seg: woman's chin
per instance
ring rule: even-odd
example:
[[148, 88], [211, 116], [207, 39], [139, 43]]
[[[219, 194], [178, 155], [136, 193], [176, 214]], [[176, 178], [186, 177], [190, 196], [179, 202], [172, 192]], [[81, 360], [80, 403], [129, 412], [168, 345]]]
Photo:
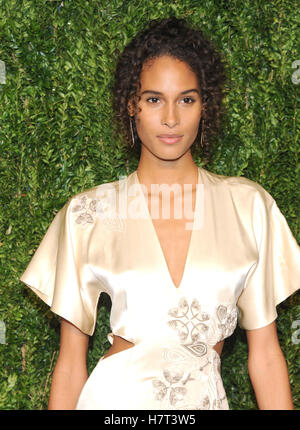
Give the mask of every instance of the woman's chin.
[[142, 144], [142, 154], [144, 150], [161, 160], [170, 161], [174, 161], [179, 159], [186, 154], [190, 147], [186, 147], [184, 148], [179, 146], [178, 144], [176, 148], [174, 143], [174, 145], [165, 145], [165, 147], [155, 148], [150, 148]]

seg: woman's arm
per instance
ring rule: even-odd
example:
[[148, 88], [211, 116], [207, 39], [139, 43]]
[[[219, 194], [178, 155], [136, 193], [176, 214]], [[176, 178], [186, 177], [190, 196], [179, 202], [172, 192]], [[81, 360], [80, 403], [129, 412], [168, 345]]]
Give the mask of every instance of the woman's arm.
[[290, 385], [287, 365], [277, 337], [276, 320], [265, 327], [253, 330], [246, 330], [248, 345], [248, 369], [250, 378], [256, 397], [259, 409], [270, 410], [294, 410]]
[[62, 318], [61, 323], [61, 328], [60, 349], [58, 358], [53, 373], [48, 406], [48, 410], [71, 410], [75, 409], [80, 393], [88, 377], [86, 362], [86, 358], [88, 345], [89, 336], [83, 333], [72, 324]]

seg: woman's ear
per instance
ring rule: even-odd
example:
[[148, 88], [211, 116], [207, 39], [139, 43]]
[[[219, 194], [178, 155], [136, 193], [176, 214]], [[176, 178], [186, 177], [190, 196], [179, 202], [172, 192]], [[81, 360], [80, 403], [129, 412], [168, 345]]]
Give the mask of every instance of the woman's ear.
[[201, 114], [201, 118], [205, 116], [204, 115], [206, 109], [206, 105], [205, 101], [202, 105]]
[[129, 116], [134, 116], [134, 108], [133, 104], [132, 99], [130, 99], [127, 105], [127, 109]]

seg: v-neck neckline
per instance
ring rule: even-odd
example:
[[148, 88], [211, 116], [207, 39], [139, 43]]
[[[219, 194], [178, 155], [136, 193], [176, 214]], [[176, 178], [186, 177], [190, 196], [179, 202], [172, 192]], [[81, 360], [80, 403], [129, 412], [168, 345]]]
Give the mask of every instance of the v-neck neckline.
[[166, 259], [153, 222], [143, 190], [137, 174], [137, 170], [134, 171], [135, 180], [138, 185], [139, 191], [141, 195], [143, 203], [142, 203], [146, 213], [146, 219], [149, 223], [152, 231], [152, 236], [160, 255], [161, 264], [162, 268], [166, 274], [171, 286], [175, 291], [179, 291], [183, 288], [187, 274], [190, 268], [190, 263], [192, 256], [193, 244], [195, 233], [194, 233], [198, 208], [200, 180], [200, 169], [197, 165], [198, 173], [198, 181], [196, 185], [196, 189], [195, 206], [193, 219], [192, 224], [192, 231], [190, 237], [186, 259], [182, 276], [179, 284], [177, 287], [174, 283], [168, 267]]

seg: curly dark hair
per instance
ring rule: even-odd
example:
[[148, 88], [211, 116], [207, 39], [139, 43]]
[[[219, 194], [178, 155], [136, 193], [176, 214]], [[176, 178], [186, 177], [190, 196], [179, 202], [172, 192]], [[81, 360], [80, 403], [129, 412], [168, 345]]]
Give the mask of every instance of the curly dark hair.
[[[130, 146], [131, 140], [130, 119], [127, 106], [130, 99], [135, 109], [137, 108], [138, 94], [140, 90], [140, 77], [143, 65], [147, 61], [165, 55], [169, 55], [187, 63], [197, 76], [201, 93], [201, 100], [204, 105], [204, 111], [195, 141], [200, 141], [201, 132], [203, 128], [203, 146], [200, 150], [202, 157], [207, 163], [210, 159], [213, 139], [217, 136], [223, 114], [222, 100], [224, 96], [224, 85], [226, 80], [225, 69], [220, 54], [216, 49], [213, 43], [204, 36], [201, 30], [195, 30], [188, 27], [184, 19], [179, 19], [175, 17], [171, 17], [161, 20], [153, 20], [149, 22], [147, 29], [139, 33], [125, 48], [119, 56], [115, 71], [113, 90], [113, 107], [115, 118], [115, 123], [121, 126], [121, 133]], [[133, 120], [133, 127], [134, 139], [137, 144], [135, 150], [140, 150], [140, 140]], [[192, 153], [196, 150], [192, 144]], [[204, 118], [204, 127], [202, 126]]]

